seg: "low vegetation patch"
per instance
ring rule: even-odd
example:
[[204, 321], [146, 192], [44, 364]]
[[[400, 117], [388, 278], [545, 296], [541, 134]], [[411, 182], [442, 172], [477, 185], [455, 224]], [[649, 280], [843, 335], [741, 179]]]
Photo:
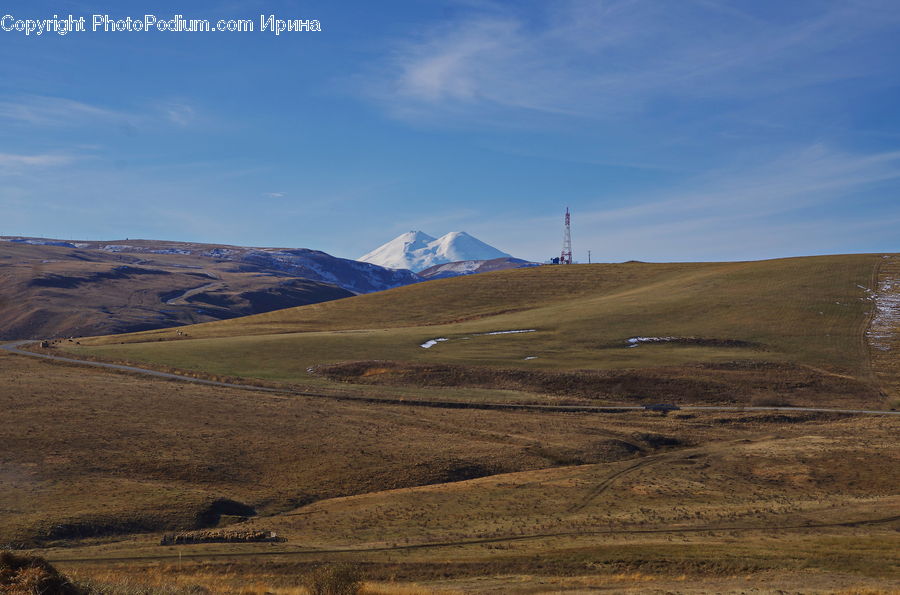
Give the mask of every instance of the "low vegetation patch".
[[226, 498], [219, 498], [214, 501], [207, 507], [200, 511], [197, 516], [197, 528], [209, 528], [218, 525], [223, 516], [230, 516], [245, 519], [256, 515], [256, 510], [245, 504]]
[[759, 394], [752, 397], [750, 402], [751, 406], [760, 407], [788, 407], [793, 406], [793, 403], [782, 395], [767, 393]]
[[308, 591], [310, 595], [358, 595], [363, 585], [361, 572], [356, 566], [347, 564], [338, 565], [325, 565], [317, 567], [305, 575], [302, 582]]
[[650, 447], [655, 449], [669, 447], [685, 446], [687, 442], [681, 438], [654, 433], [636, 433], [634, 436], [637, 440], [641, 441], [649, 445]]
[[461, 387], [512, 390], [588, 399], [608, 399], [632, 402], [705, 403], [733, 403], [763, 405], [771, 403], [781, 406], [795, 401], [820, 402], [825, 398], [854, 399], [860, 397], [877, 398], [877, 390], [865, 383], [845, 376], [833, 375], [797, 365], [769, 362], [734, 362], [636, 369], [599, 371], [589, 370], [566, 371], [509, 369], [451, 364], [427, 364], [391, 361], [352, 361], [314, 367], [314, 372], [335, 381], [363, 384], [428, 387]]
[[285, 541], [272, 531], [252, 529], [233, 529], [229, 530], [212, 530], [180, 532], [166, 535], [160, 540], [160, 545], [177, 545], [207, 543], [238, 543], [261, 542], [274, 542]]
[[735, 339], [708, 338], [698, 337], [632, 337], [626, 340], [625, 345], [614, 345], [618, 347], [626, 346], [624, 347], [633, 348], [645, 344], [667, 344], [711, 347], [732, 348], [744, 348], [763, 349], [764, 345], [753, 342]]
[[0, 591], [9, 595], [25, 595], [42, 594], [65, 595], [86, 595], [90, 592], [74, 584], [43, 558], [37, 556], [19, 555], [4, 550], [0, 555]]

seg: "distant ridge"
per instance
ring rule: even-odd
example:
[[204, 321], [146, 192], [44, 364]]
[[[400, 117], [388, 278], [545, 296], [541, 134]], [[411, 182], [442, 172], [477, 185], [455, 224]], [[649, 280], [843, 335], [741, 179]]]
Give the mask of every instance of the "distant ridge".
[[0, 235], [0, 337], [7, 339], [68, 337], [138, 331], [220, 320], [384, 290], [421, 281], [414, 273], [335, 257], [320, 251], [295, 248], [265, 248], [150, 240], [78, 241]]
[[349, 259], [335, 257], [322, 251], [300, 248], [247, 247], [230, 245], [158, 240], [71, 241], [55, 239], [14, 236], [0, 236], [0, 248], [5, 244], [69, 248], [91, 253], [128, 255], [143, 255], [148, 258], [170, 255], [190, 257], [201, 261], [192, 265], [206, 265], [212, 262], [233, 262], [237, 268], [249, 272], [261, 269], [339, 286], [356, 294], [379, 291], [418, 282], [418, 277], [406, 271], [386, 270], [382, 267]]
[[475, 260], [459, 261], [436, 265], [423, 270], [417, 274], [421, 277], [429, 280], [510, 269], [534, 266], [539, 266], [539, 264], [521, 259], [507, 257], [485, 260]]
[[453, 262], [468, 261], [483, 261], [501, 258], [512, 258], [512, 256], [493, 247], [463, 231], [451, 232], [439, 238], [435, 238], [421, 231], [410, 231], [399, 236], [359, 258], [360, 261], [394, 269], [407, 269], [418, 272], [434, 266]]

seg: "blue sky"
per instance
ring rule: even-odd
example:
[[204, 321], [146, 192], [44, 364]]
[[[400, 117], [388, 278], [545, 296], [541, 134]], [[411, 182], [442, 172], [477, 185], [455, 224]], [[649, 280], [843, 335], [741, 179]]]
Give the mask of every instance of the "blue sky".
[[900, 4], [893, 0], [791, 1], [450, 0], [107, 2], [12, 0], [0, 12], [22, 19], [108, 14], [114, 18], [175, 15], [208, 20], [247, 18], [318, 19], [323, 31], [292, 33], [93, 32], [32, 36], [0, 30], [0, 235], [28, 235], [80, 239], [148, 238], [268, 246], [310, 247], [353, 259], [410, 228], [437, 236], [460, 229], [519, 257], [541, 260], [560, 253], [564, 208], [573, 212], [573, 244], [576, 260], [613, 261], [732, 260], [811, 254], [900, 250]]

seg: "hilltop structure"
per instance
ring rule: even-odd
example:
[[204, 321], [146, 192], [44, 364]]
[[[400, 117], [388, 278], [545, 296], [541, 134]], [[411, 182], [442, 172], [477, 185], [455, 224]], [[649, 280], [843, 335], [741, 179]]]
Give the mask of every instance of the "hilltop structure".
[[564, 233], [563, 246], [560, 258], [559, 264], [572, 264], [572, 252], [570, 222], [570, 214], [569, 209], [567, 206], [565, 216]]

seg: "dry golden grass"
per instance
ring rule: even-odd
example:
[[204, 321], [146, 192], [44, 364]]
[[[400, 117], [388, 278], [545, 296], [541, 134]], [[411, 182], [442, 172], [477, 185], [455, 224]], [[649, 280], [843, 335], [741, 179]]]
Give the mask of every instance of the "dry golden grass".
[[[863, 578], [842, 573], [825, 573], [803, 569], [789, 572], [768, 571], [746, 574], [693, 576], [634, 571], [605, 573], [587, 572], [565, 575], [525, 571], [478, 576], [462, 573], [451, 579], [365, 581], [359, 595], [460, 595], [464, 593], [521, 593], [526, 594], [575, 593], [590, 593], [599, 590], [621, 593], [656, 594], [661, 592], [683, 594], [725, 593], [732, 594], [751, 592], [773, 595], [785, 592], [830, 595], [892, 595], [900, 592], [890, 581]], [[120, 567], [110, 570], [84, 568], [72, 570], [68, 573], [82, 584], [95, 586], [95, 593], [158, 595], [185, 595], [190, 593], [207, 592], [226, 595], [307, 595], [308, 591], [301, 586], [289, 586], [293, 579], [284, 577], [285, 568], [275, 571], [241, 565], [197, 566], [187, 563], [180, 567], [142, 567], [138, 570]], [[455, 570], [450, 564], [444, 570]]]
[[[67, 574], [74, 582], [89, 589], [91, 595], [187, 595], [201, 593], [212, 593], [226, 595], [310, 595], [309, 589], [297, 583], [303, 580], [303, 571], [296, 576], [276, 577], [259, 570], [247, 572], [234, 570], [227, 567], [213, 571], [200, 569], [189, 565], [141, 567], [137, 572], [132, 568], [123, 567], [91, 568], [75, 568]], [[382, 581], [363, 581], [356, 595], [461, 595], [462, 592], [449, 588], [432, 588], [412, 582]]]
[[[0, 407], [5, 413], [1, 429], [3, 489], [0, 495], [0, 543], [38, 542], [127, 532], [195, 528], [198, 514], [219, 497], [250, 504], [265, 515], [289, 509], [311, 500], [434, 483], [494, 473], [541, 468], [567, 462], [591, 462], [633, 456], [632, 451], [608, 447], [611, 441], [635, 442], [634, 431], [668, 433], [671, 421], [650, 413], [624, 425], [618, 418], [599, 430], [596, 417], [579, 415], [544, 415], [468, 410], [415, 409], [271, 395], [162, 381], [0, 355]], [[651, 446], [636, 440], [638, 449]]]
[[[629, 320], [612, 321], [616, 331], [626, 322], [638, 333], [621, 336], [696, 336], [681, 329], [699, 324], [722, 331], [737, 330], [783, 335], [808, 320], [841, 331], [841, 321], [866, 308], [858, 303], [865, 294], [855, 283], [870, 286], [881, 255], [849, 255], [735, 263], [692, 263], [670, 264], [629, 263], [527, 268], [435, 281], [333, 302], [194, 327], [192, 335], [198, 338], [277, 333], [428, 326], [471, 321], [470, 328], [478, 328], [485, 319], [515, 320], [526, 312], [547, 308], [566, 319], [559, 326], [574, 331], [578, 323], [616, 314]], [[161, 329], [106, 341], [149, 341], [175, 338], [174, 332]], [[732, 338], [728, 332], [720, 332], [709, 338]], [[839, 337], [827, 343], [839, 343]], [[846, 303], [833, 303], [844, 298]]]
[[[283, 272], [260, 268], [237, 272], [234, 263], [225, 263], [202, 257], [177, 254], [130, 254], [0, 242], [0, 338], [54, 338], [182, 325], [256, 313], [276, 308], [346, 297], [352, 293], [335, 286], [306, 279], [285, 276]], [[205, 287], [189, 295], [190, 300], [176, 299], [187, 291]]]
[[[0, 355], [0, 406], [7, 414], [1, 428], [0, 540], [37, 544], [69, 574], [102, 582], [128, 581], [183, 592], [199, 585], [221, 593], [302, 593], [300, 576], [322, 562], [358, 564], [371, 592], [574, 593], [601, 590], [638, 593], [773, 592], [890, 592], [900, 579], [900, 461], [897, 418], [799, 412], [548, 413], [425, 408], [262, 393], [168, 382]], [[494, 383], [522, 378], [574, 382], [584, 375], [624, 378], [623, 365], [639, 368], [635, 381], [682, 386], [716, 382], [748, 400], [776, 399], [788, 394], [823, 403], [866, 403], [873, 386], [861, 333], [870, 304], [857, 295], [878, 258], [859, 256], [710, 265], [607, 265], [545, 268], [439, 282], [189, 331], [207, 338], [156, 342], [167, 333], [96, 339], [87, 352], [217, 373], [303, 383], [321, 390], [421, 398], [560, 402], [568, 393], [553, 394], [546, 385]], [[158, 546], [162, 529], [192, 529], [203, 509], [222, 497], [245, 503], [262, 513], [241, 527], [276, 530], [287, 542]], [[761, 347], [733, 347], [725, 344], [611, 347], [632, 335], [680, 335], [745, 341]], [[375, 358], [394, 361], [334, 368], [362, 370], [349, 384], [307, 374], [306, 365]], [[539, 368], [512, 358], [538, 346], [548, 354]], [[535, 334], [484, 336], [478, 332], [537, 327]], [[440, 335], [452, 338], [428, 351], [418, 347], [419, 341]], [[554, 361], [589, 369], [553, 376]], [[97, 529], [101, 536], [78, 539], [72, 528]], [[439, 327], [414, 326], [438, 312]], [[402, 381], [371, 386], [396, 373]], [[434, 372], [438, 387], [423, 381]]]
[[[542, 373], [626, 370], [658, 385], [660, 377], [706, 382], [703, 393], [715, 394], [715, 402], [747, 403], [766, 398], [789, 404], [880, 407], [887, 404], [871, 371], [863, 333], [872, 305], [865, 294], [883, 260], [879, 255], [851, 255], [736, 263], [653, 264], [636, 263], [519, 269], [430, 282], [380, 293], [189, 328], [187, 340], [170, 330], [88, 339], [74, 353], [220, 375], [296, 384], [317, 390], [334, 386], [328, 379], [307, 370], [316, 366], [355, 361], [387, 361], [422, 366], [486, 367], [509, 375], [519, 370]], [[765, 378], [759, 387], [725, 371], [735, 362], [794, 370], [790, 376]], [[681, 342], [649, 344], [628, 348], [628, 337], [685, 337]], [[638, 395], [631, 392], [596, 390], [592, 398], [623, 403]], [[437, 399], [446, 391], [423, 390], [418, 382], [415, 393]], [[516, 329], [536, 329], [530, 333], [491, 335], [483, 333]], [[366, 392], [355, 379], [345, 379], [344, 389]], [[418, 345], [436, 337], [449, 338], [428, 350]], [[389, 374], [361, 378], [364, 383], [390, 381]], [[845, 383], [837, 392], [824, 384]], [[542, 392], [540, 388], [515, 386], [519, 390]], [[692, 402], [711, 402], [705, 396]]]
[[[840, 527], [842, 522], [874, 520], [898, 514], [896, 419], [815, 414], [705, 413], [585, 415], [418, 409], [284, 397], [152, 380], [1, 355], [0, 360], [0, 404], [7, 413], [1, 432], [4, 482], [0, 495], [0, 521], [5, 541], [47, 541], [47, 530], [62, 525], [111, 533], [143, 527], [150, 535], [57, 541], [50, 559], [136, 557], [134, 581], [143, 582], [142, 560], [185, 554], [193, 573], [213, 562], [216, 576], [228, 567], [240, 585], [252, 586], [259, 563], [267, 570], [257, 583], [269, 590], [300, 574], [308, 564], [348, 558], [364, 564], [367, 579], [453, 589], [482, 577], [531, 574], [540, 563], [540, 576], [631, 575], [704, 577], [805, 569], [828, 575], [844, 572], [878, 585], [898, 574], [896, 523]], [[189, 528], [212, 499], [224, 497], [254, 505], [267, 518], [245, 524], [246, 529], [264, 525], [289, 539], [286, 544], [216, 544], [169, 547], [157, 546], [162, 528]], [[361, 550], [356, 554], [302, 554], [311, 547]], [[250, 564], [227, 559], [228, 552], [264, 555]], [[428, 487], [412, 487], [474, 476], [490, 477]], [[197, 554], [227, 556], [222, 562], [193, 560]], [[65, 571], [85, 572], [88, 566], [62, 563]], [[460, 544], [444, 547], [415, 547], [437, 542]], [[320, 501], [297, 509], [310, 496]]]

